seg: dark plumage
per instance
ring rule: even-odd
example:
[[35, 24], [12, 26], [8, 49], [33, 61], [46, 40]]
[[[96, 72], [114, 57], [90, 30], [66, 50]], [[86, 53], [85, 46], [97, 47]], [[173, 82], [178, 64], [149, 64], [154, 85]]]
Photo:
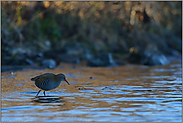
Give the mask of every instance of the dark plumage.
[[44, 94], [45, 96], [45, 91], [51, 90], [56, 88], [60, 85], [62, 81], [64, 81], [68, 83], [68, 85], [70, 85], [68, 81], [66, 79], [65, 75], [61, 73], [62, 74], [58, 74], [56, 75], [52, 73], [47, 73], [40, 75], [30, 79], [32, 80], [30, 81], [35, 81], [35, 85], [39, 88], [42, 89], [40, 90], [39, 90], [36, 96], [39, 96], [37, 95], [41, 92], [39, 91], [44, 90]]

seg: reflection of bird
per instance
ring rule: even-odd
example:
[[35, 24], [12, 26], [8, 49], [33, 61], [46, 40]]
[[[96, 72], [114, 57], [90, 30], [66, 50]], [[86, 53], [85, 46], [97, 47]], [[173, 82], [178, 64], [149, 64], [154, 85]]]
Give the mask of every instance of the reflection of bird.
[[[43, 90], [44, 90], [44, 97], [45, 95], [45, 91], [48, 91], [56, 88], [60, 85], [62, 81], [64, 81], [68, 83], [68, 85], [70, 85], [68, 81], [66, 79], [65, 75], [61, 73], [62, 74], [58, 74], [56, 75], [52, 73], [46, 73], [41, 75], [40, 75], [30, 79], [32, 80], [30, 81], [35, 81], [35, 85], [39, 88]], [[36, 96], [38, 96], [38, 94], [39, 94], [41, 90], [39, 90]]]

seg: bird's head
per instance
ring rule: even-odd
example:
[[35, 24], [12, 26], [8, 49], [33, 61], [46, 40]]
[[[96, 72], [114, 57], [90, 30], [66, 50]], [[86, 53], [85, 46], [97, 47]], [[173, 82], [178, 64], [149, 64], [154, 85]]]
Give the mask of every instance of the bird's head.
[[68, 81], [66, 79], [65, 75], [63, 74], [59, 74], [56, 76], [59, 76], [61, 81], [64, 81], [68, 83], [66, 84], [70, 85]]

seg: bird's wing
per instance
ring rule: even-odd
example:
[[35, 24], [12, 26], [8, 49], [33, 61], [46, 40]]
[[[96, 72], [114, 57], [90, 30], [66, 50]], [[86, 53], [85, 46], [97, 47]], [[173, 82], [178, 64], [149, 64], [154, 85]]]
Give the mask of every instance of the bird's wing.
[[41, 76], [37, 76], [31, 79], [31, 80], [35, 81], [35, 84], [39, 87], [43, 87], [45, 84], [46, 86], [49, 81], [49, 78], [43, 76], [47, 76], [45, 75], [39, 75]]
[[32, 80], [30, 81], [44, 81], [44, 80], [48, 74], [49, 74], [51, 73], [47, 73], [40, 75], [30, 79]]

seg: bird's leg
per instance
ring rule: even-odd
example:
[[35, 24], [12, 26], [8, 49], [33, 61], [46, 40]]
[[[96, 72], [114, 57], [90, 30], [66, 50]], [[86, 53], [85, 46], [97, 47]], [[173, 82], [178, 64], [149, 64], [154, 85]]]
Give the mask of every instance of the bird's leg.
[[36, 96], [37, 97], [41, 90], [39, 90]]
[[44, 93], [44, 96], [47, 96], [45, 94], [45, 90], [43, 93]]

